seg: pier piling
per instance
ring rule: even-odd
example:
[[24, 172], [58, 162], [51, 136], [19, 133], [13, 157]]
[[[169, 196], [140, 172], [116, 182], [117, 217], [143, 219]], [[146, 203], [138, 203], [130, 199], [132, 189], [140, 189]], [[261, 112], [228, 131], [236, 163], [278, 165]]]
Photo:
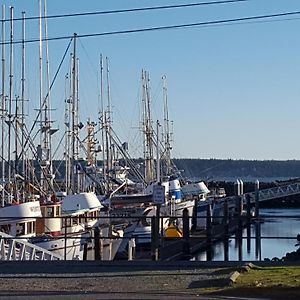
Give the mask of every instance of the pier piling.
[[261, 225], [259, 220], [256, 220], [255, 227], [255, 251], [256, 259], [260, 261], [261, 261]]
[[136, 245], [135, 240], [134, 238], [131, 238], [128, 243], [128, 260], [130, 261], [134, 259], [135, 255], [135, 249]]
[[86, 261], [87, 259], [88, 248], [88, 244], [86, 243], [84, 244], [83, 255], [83, 261]]
[[224, 240], [224, 261], [229, 261], [229, 240], [230, 239], [226, 238]]
[[243, 203], [242, 198], [241, 196], [237, 196], [236, 199], [236, 212], [239, 218], [242, 214], [243, 208]]
[[207, 250], [206, 252], [207, 256], [207, 261], [211, 261], [212, 259], [212, 206], [213, 205], [209, 204], [207, 206], [206, 224], [206, 232]]
[[243, 241], [242, 234], [243, 230], [242, 225], [242, 221], [240, 217], [238, 223], [239, 224], [237, 232], [237, 239], [236, 239], [238, 246], [238, 260], [241, 261], [242, 261], [242, 256], [243, 258], [242, 251], [242, 245]]
[[189, 237], [190, 239], [189, 221], [189, 214], [187, 209], [186, 207], [183, 211], [182, 219], [183, 225], [183, 255], [185, 256], [189, 256], [190, 254], [190, 244]]
[[159, 244], [159, 219], [157, 216], [153, 216], [151, 219], [151, 259], [154, 261], [158, 261], [159, 259], [159, 248], [158, 250]]
[[224, 209], [223, 218], [224, 232], [224, 236], [227, 238], [229, 234], [229, 215], [228, 202], [226, 199], [223, 204], [223, 211]]
[[193, 210], [192, 223], [192, 230], [196, 230], [196, 229], [198, 225], [197, 213], [198, 201], [199, 203], [198, 198], [197, 199], [196, 197], [194, 206]]
[[207, 242], [210, 243], [211, 243], [212, 231], [212, 205], [210, 204], [207, 205], [206, 220], [206, 234]]
[[255, 182], [255, 217], [258, 218], [259, 216], [259, 182], [257, 179]]
[[250, 254], [251, 252], [251, 225], [249, 222], [247, 225], [247, 253]]
[[237, 197], [238, 196], [241, 194], [240, 191], [240, 180], [239, 182], [238, 178], [234, 184], [234, 193]]
[[246, 215], [247, 219], [247, 225], [250, 224], [251, 220], [251, 209], [250, 196], [247, 194], [245, 195], [246, 199], [246, 207], [247, 211]]
[[100, 249], [100, 231], [99, 227], [95, 227], [94, 230], [94, 259], [97, 260], [101, 260]]

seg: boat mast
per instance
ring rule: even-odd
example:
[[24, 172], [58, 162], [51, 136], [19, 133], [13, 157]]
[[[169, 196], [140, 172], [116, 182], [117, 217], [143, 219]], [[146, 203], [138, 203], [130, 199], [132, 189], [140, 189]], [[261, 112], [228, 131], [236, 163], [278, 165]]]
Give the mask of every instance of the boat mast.
[[[22, 38], [21, 49], [22, 47], [21, 56], [22, 54], [21, 61], [21, 98], [16, 96], [15, 103], [15, 115], [14, 120], [15, 126], [14, 124], [15, 130], [15, 154], [14, 173], [22, 174], [24, 177], [24, 170], [23, 165], [24, 159], [23, 154], [24, 156], [24, 133], [23, 129], [24, 119], [24, 112], [25, 90], [25, 14], [26, 13], [22, 12]], [[15, 178], [15, 199], [18, 200], [20, 199], [20, 195], [19, 191], [21, 191], [22, 199], [20, 200], [24, 201], [25, 180], [22, 180], [22, 187], [20, 190], [18, 187], [16, 177]], [[22, 169], [20, 169], [20, 159], [22, 159]], [[19, 103], [21, 100], [21, 112], [20, 110]]]
[[70, 113], [71, 110], [70, 91], [67, 89], [70, 88], [70, 83], [68, 75], [68, 73], [65, 77], [65, 151], [64, 155], [65, 161], [65, 176], [66, 180], [65, 181], [67, 194], [71, 194], [71, 189], [70, 185], [71, 181], [71, 168], [70, 153], [71, 148], [70, 145], [71, 135], [70, 124], [71, 126]]
[[152, 125], [151, 106], [150, 87], [150, 83], [149, 72], [143, 71], [142, 79], [143, 81], [143, 90], [144, 122], [143, 120], [144, 127], [145, 143], [144, 141], [145, 157], [145, 177], [147, 184], [154, 180], [154, 169], [153, 146], [153, 132]]
[[[112, 123], [111, 108], [110, 89], [109, 68], [109, 64], [107, 56], [106, 59], [106, 74], [107, 94], [107, 110], [105, 113], [105, 126], [106, 152], [106, 172], [108, 176], [110, 174], [109, 173], [112, 169], [112, 153], [111, 132], [111, 127]], [[110, 187], [110, 183], [108, 179], [107, 181], [107, 191], [109, 191]]]
[[145, 73], [143, 69], [142, 71], [142, 124], [143, 142], [143, 152], [145, 165], [144, 168], [144, 177], [146, 182], [148, 183], [147, 178], [147, 174], [146, 157], [146, 153], [147, 149], [146, 144], [146, 106], [146, 92], [145, 77]]
[[[15, 145], [14, 149], [15, 155], [14, 161], [14, 165], [13, 170], [15, 171], [12, 173], [17, 173], [18, 171], [18, 148], [19, 130], [19, 111], [18, 113], [19, 107], [18, 109], [19, 96], [16, 96], [15, 101], [15, 107], [14, 118], [12, 121], [12, 122], [14, 121], [15, 137], [14, 141]], [[17, 194], [16, 196], [18, 189], [16, 185], [15, 188], [15, 199], [18, 199]], [[14, 178], [15, 179], [16, 179], [15, 175]]]
[[[51, 116], [51, 95], [50, 72], [49, 53], [48, 30], [48, 25], [47, 18], [45, 18], [44, 26], [46, 41], [46, 69], [47, 95], [45, 101], [44, 127], [44, 143], [43, 147], [45, 152], [45, 159], [48, 163], [46, 167], [46, 175], [48, 187], [48, 190], [51, 190], [53, 186], [53, 181], [54, 177], [53, 172], [52, 153], [51, 148], [51, 137], [57, 130], [50, 128], [52, 127]], [[47, 17], [47, 0], [44, 0], [44, 16]]]
[[[22, 12], [22, 69], [21, 74], [22, 72], [21, 79], [21, 151], [22, 171], [24, 178], [26, 178], [25, 171], [25, 153], [24, 146], [25, 138], [24, 134], [25, 120], [25, 112], [24, 108], [25, 102], [25, 54], [25, 12]], [[21, 196], [23, 203], [25, 200], [25, 180], [23, 180], [22, 183], [22, 191]]]
[[103, 150], [106, 149], [105, 144], [105, 130], [106, 132], [105, 125], [105, 119], [104, 102], [104, 98], [103, 73], [103, 58], [101, 53], [100, 58], [100, 92], [101, 110], [100, 121], [101, 125], [102, 141], [102, 155], [103, 173], [103, 177], [106, 189], [104, 192], [106, 193], [108, 192], [107, 177], [106, 154], [106, 151]]
[[1, 150], [2, 162], [1, 166], [2, 168], [2, 185], [3, 183], [2, 190], [2, 200], [1, 204], [3, 208], [5, 204], [4, 200], [5, 194], [5, 164], [4, 153], [5, 155], [5, 149], [4, 145], [5, 145], [4, 139], [5, 135], [5, 114], [6, 108], [5, 101], [6, 103], [5, 88], [5, 5], [3, 5], [2, 8], [2, 93], [1, 114], [1, 126], [2, 124], [1, 133], [1, 138], [2, 146]]
[[[43, 104], [43, 79], [42, 74], [43, 74], [42, 55], [42, 7], [41, 0], [39, 0], [38, 5], [39, 3], [39, 80], [39, 92], [40, 112], [40, 126], [42, 127], [43, 116], [42, 112]], [[42, 133], [40, 136], [40, 145], [42, 145]]]
[[163, 92], [164, 112], [164, 140], [166, 168], [166, 176], [170, 175], [171, 171], [171, 153], [170, 153], [172, 148], [171, 145], [171, 138], [169, 122], [168, 104], [167, 85], [166, 81], [166, 77], [165, 75], [162, 77], [163, 81]]
[[157, 183], [160, 183], [161, 182], [160, 163], [160, 159], [159, 142], [159, 130], [160, 124], [158, 119], [157, 121], [157, 130], [156, 135], [157, 133], [156, 148], [157, 151], [156, 156], [156, 161], [157, 165], [156, 167], [157, 173], [156, 171], [157, 179]]
[[39, 144], [37, 148], [37, 153], [39, 165], [39, 174], [38, 179], [40, 183], [40, 185], [43, 191], [45, 191], [45, 178], [43, 170], [43, 167], [45, 167], [44, 162], [44, 131], [45, 131], [43, 119], [44, 115], [43, 90], [43, 55], [42, 32], [42, 4], [41, 0], [38, 1], [39, 9], [39, 105], [40, 133], [40, 140]]
[[76, 91], [76, 76], [77, 72], [76, 55], [76, 41], [77, 35], [78, 34], [74, 33], [73, 40], [73, 57], [72, 64], [73, 62], [72, 71], [72, 101], [71, 122], [71, 159], [70, 157], [71, 163], [71, 192], [75, 194], [75, 162], [77, 158], [76, 151], [76, 141], [78, 129], [78, 127], [76, 123], [77, 117], [77, 113], [76, 109], [77, 107], [76, 102], [77, 98]]
[[8, 172], [9, 194], [9, 202], [11, 202], [12, 190], [12, 182], [11, 184], [12, 176], [11, 155], [11, 138], [12, 116], [12, 112], [13, 90], [13, 33], [14, 35], [13, 28], [13, 8], [11, 5], [10, 10], [10, 57], [9, 78], [9, 97], [8, 118], [8, 168]]
[[[40, 182], [42, 189], [42, 191], [46, 194], [53, 191], [53, 179], [54, 181], [53, 169], [51, 153], [51, 135], [55, 133], [58, 129], [52, 129], [50, 124], [52, 124], [50, 111], [51, 109], [50, 101], [51, 97], [50, 72], [49, 57], [49, 53], [48, 40], [45, 45], [46, 73], [46, 80], [47, 94], [43, 100], [43, 59], [42, 26], [42, 5], [41, 0], [39, 2], [40, 18], [39, 17], [40, 36], [39, 53], [40, 77], [40, 144], [38, 147], [38, 157], [40, 165]], [[44, 26], [44, 32], [47, 41], [48, 34], [47, 18], [45, 18]], [[47, 16], [47, 11], [46, 7], [47, 5], [46, 0], [44, 0], [44, 6], [43, 12], [45, 17]]]
[[[77, 162], [79, 158], [80, 139], [79, 141], [79, 131], [84, 125], [80, 122], [79, 121], [79, 58], [76, 58], [76, 114], [75, 129], [76, 129], [75, 136], [75, 143], [76, 141], [75, 150], [75, 156]], [[78, 193], [83, 189], [81, 177], [83, 176], [82, 171], [80, 171], [80, 173], [78, 168], [76, 168], [77, 181], [76, 192]]]

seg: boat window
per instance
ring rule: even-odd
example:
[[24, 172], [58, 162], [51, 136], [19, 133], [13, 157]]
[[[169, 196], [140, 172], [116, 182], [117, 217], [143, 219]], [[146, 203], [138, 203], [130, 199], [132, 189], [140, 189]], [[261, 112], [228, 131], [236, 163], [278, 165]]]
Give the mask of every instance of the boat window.
[[31, 232], [31, 222], [27, 222], [29, 223], [26, 223], [27, 231], [26, 229], [26, 234], [30, 234]]
[[73, 225], [78, 225], [78, 217], [73, 217]]
[[27, 234], [31, 234], [34, 233], [34, 222], [28, 222], [27, 225]]
[[93, 220], [97, 219], [99, 215], [99, 211], [96, 210], [96, 211], [91, 212], [91, 219]]
[[88, 217], [88, 220], [93, 220], [94, 219], [93, 212], [90, 212], [88, 215], [89, 219]]
[[72, 218], [67, 218], [67, 227], [71, 227], [73, 223], [72, 220]]
[[11, 226], [10, 224], [4, 224], [0, 226], [0, 231], [7, 234], [10, 234]]
[[42, 216], [46, 216], [46, 207], [43, 207], [42, 205], [41, 210]]
[[54, 207], [48, 207], [47, 210], [47, 217], [54, 217]]
[[25, 223], [17, 223], [16, 226], [16, 236], [20, 236], [25, 234]]
[[56, 208], [56, 216], [60, 216], [61, 214], [61, 209], [60, 208], [62, 207], [58, 206]]

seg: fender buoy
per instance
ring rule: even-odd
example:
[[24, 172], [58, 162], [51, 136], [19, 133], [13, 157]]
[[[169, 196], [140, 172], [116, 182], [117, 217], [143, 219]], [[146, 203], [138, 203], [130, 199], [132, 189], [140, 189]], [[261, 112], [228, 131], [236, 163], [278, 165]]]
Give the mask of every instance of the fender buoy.
[[169, 238], [171, 237], [172, 238], [181, 238], [183, 237], [183, 233], [182, 232], [178, 227], [173, 224], [170, 224], [166, 230], [165, 231], [165, 236]]

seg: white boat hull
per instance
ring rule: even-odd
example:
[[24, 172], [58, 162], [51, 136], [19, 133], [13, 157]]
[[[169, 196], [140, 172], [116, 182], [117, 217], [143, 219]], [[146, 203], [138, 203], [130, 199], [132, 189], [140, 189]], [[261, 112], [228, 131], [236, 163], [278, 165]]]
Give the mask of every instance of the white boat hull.
[[64, 236], [52, 237], [47, 236], [43, 237], [38, 237], [31, 239], [31, 242], [36, 245], [63, 257], [67, 260], [83, 260], [84, 252], [84, 245], [88, 243], [88, 239], [90, 236], [89, 232], [81, 232], [83, 233], [78, 233], [71, 235], [67, 235], [67, 239]]

